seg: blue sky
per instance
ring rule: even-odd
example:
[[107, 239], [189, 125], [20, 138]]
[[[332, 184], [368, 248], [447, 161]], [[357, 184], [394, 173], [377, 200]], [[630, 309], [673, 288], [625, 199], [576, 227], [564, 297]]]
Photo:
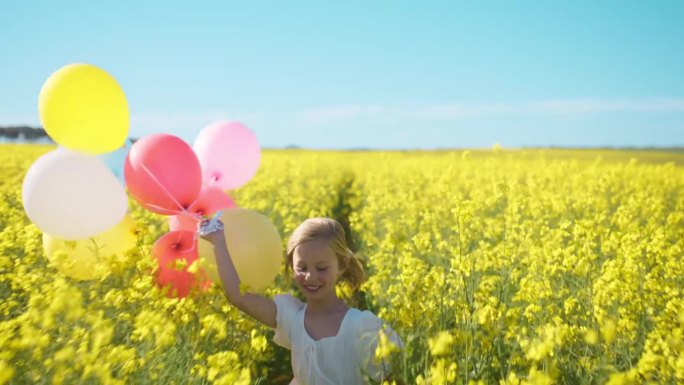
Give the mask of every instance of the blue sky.
[[68, 63], [87, 62], [105, 69], [118, 80], [127, 96], [131, 115], [131, 137], [160, 132], [172, 133], [192, 142], [201, 128], [219, 119], [241, 121], [254, 131], [263, 147], [303, 146], [317, 148], [397, 148], [488, 147], [497, 142], [504, 147], [543, 146], [684, 146], [684, 1], [565, 1], [414, 2], [404, 1], [258, 1], [130, 2], [20, 1], [0, 0], [0, 125], [38, 124], [37, 99], [41, 86], [50, 74]]

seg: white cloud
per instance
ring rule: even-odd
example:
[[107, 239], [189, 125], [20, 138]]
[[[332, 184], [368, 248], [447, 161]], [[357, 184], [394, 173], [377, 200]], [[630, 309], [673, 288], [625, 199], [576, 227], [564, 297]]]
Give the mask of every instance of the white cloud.
[[243, 111], [176, 111], [172, 112], [152, 111], [132, 115], [131, 136], [140, 136], [152, 133], [167, 132], [181, 132], [188, 136], [193, 136], [208, 124], [218, 120], [230, 120], [243, 122], [248, 125], [299, 128], [357, 121], [373, 123], [391, 123], [409, 120], [414, 121], [451, 121], [494, 116], [569, 115], [600, 114], [622, 112], [645, 113], [684, 113], [684, 99], [667, 98], [636, 100], [621, 99], [607, 100], [584, 98], [579, 99], [534, 101], [521, 103], [457, 103], [416, 106], [381, 105], [341, 105], [298, 110], [249, 112]]
[[35, 114], [17, 114], [8, 110], [7, 108], [0, 107], [0, 125], [5, 126], [22, 126], [26, 125], [33, 126], [40, 126], [40, 121], [37, 110]]
[[440, 119], [451, 120], [464, 118], [491, 115], [515, 112], [516, 108], [514, 105], [499, 103], [494, 103], [490, 104], [455, 104], [435, 105], [411, 109], [407, 111], [407, 114], [412, 117], [426, 119]]
[[589, 114], [623, 112], [656, 113], [671, 112], [684, 112], [684, 99], [612, 100], [605, 100], [586, 98], [585, 99], [551, 100], [520, 103], [458, 103], [417, 106], [349, 105], [334, 106], [301, 111], [294, 114], [302, 123], [311, 124], [331, 123], [359, 119], [369, 119], [376, 122], [381, 121], [385, 122], [405, 119], [426, 120], [456, 120], [470, 118], [507, 115], [548, 115]]
[[684, 100], [680, 99], [660, 99], [638, 100], [609, 100], [587, 99], [545, 101], [528, 103], [524, 105], [523, 111], [531, 113], [558, 114], [608, 113], [621, 111], [626, 112], [684, 112]]
[[[159, 111], [151, 111], [142, 113], [131, 115], [131, 136], [138, 137], [150, 134], [171, 132], [186, 133], [184, 139], [188, 140], [194, 138], [194, 134], [198, 133], [201, 129], [214, 122], [220, 120], [224, 120], [246, 122], [251, 122], [258, 121], [259, 117], [257, 114], [222, 111], [198, 111], [194, 112], [180, 111], [169, 112]], [[192, 138], [185, 137], [186, 136], [192, 136]]]
[[366, 117], [376, 118], [380, 117], [393, 115], [398, 112], [393, 107], [389, 107], [373, 105], [342, 105], [329, 107], [317, 108], [295, 112], [295, 115], [298, 116], [298, 120], [308, 124], [314, 124], [332, 121], [348, 120]]

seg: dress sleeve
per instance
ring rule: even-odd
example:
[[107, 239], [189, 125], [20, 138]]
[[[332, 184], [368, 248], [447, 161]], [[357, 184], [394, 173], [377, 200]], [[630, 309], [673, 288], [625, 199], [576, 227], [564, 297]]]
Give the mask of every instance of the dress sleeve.
[[274, 301], [276, 305], [277, 312], [276, 317], [276, 324], [275, 333], [273, 339], [275, 343], [288, 349], [292, 348], [291, 340], [293, 323], [294, 317], [299, 309], [303, 306], [303, 303], [289, 294], [282, 294], [274, 296]]
[[369, 376], [374, 380], [379, 382], [386, 378], [391, 372], [391, 364], [388, 357], [381, 359], [376, 357], [375, 353], [378, 346], [379, 336], [381, 329], [387, 337], [388, 343], [395, 345], [396, 348], [401, 349], [402, 345], [400, 338], [389, 326], [383, 324], [382, 320], [369, 311], [363, 311], [359, 316], [357, 323], [357, 336], [356, 351], [361, 369], [364, 374]]

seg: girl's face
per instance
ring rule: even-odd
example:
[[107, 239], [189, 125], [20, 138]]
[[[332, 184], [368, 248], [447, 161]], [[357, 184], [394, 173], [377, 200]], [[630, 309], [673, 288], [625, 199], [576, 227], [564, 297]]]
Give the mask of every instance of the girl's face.
[[297, 285], [307, 299], [319, 299], [331, 295], [335, 295], [335, 286], [340, 272], [336, 255], [329, 246], [326, 240], [322, 239], [315, 239], [303, 243], [296, 247], [293, 256], [293, 271]]

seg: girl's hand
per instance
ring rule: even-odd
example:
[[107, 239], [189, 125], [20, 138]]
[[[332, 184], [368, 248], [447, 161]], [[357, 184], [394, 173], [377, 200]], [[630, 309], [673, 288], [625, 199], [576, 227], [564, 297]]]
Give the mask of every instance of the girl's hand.
[[223, 223], [219, 219], [215, 219], [216, 226], [212, 227], [211, 224], [212, 220], [208, 219], [204, 219], [198, 223], [198, 232], [201, 238], [211, 242], [214, 246], [219, 245], [225, 245], [226, 241], [223, 229]]

